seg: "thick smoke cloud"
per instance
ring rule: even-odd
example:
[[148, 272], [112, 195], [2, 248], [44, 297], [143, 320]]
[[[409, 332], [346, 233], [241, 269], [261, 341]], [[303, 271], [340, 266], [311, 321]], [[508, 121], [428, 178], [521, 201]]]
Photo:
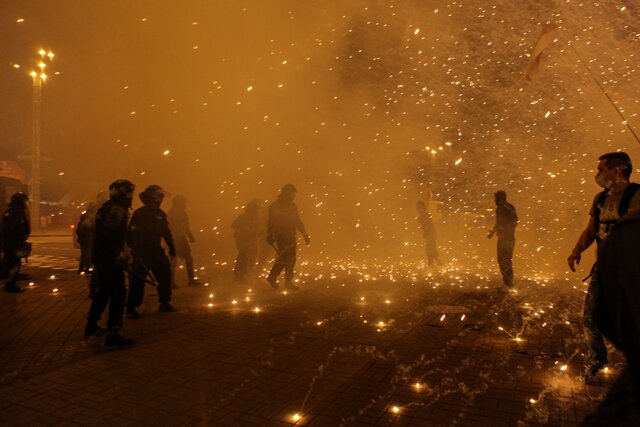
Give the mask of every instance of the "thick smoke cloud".
[[[636, 142], [599, 86], [596, 79], [633, 126], [638, 124], [637, 75], [638, 10], [634, 3], [592, 4], [572, 2], [468, 1], [308, 1], [181, 2], [149, 1], [70, 2], [60, 5], [41, 2], [11, 6], [9, 15], [26, 18], [24, 23], [2, 23], [3, 34], [15, 43], [2, 53], [4, 63], [29, 64], [29, 52], [41, 42], [59, 53], [54, 67], [60, 71], [45, 87], [43, 142], [52, 161], [46, 164], [45, 191], [50, 199], [87, 199], [113, 179], [126, 176], [141, 188], [154, 182], [187, 197], [202, 248], [216, 260], [232, 260], [231, 220], [250, 198], [273, 199], [282, 183], [293, 182], [299, 189], [298, 203], [314, 243], [301, 256], [322, 261], [346, 259], [394, 263], [419, 261], [423, 256], [421, 233], [415, 219], [414, 201], [431, 198], [441, 204], [436, 219], [445, 258], [466, 267], [491, 261], [494, 243], [486, 240], [485, 231], [491, 223], [492, 193], [504, 188], [521, 215], [516, 267], [526, 274], [558, 273], [583, 224], [596, 187], [591, 178], [598, 154], [623, 148], [639, 163]], [[4, 70], [0, 77], [11, 84], [2, 103], [2, 130], [10, 141], [3, 156], [15, 155], [29, 143], [29, 80], [14, 69]], [[522, 77], [543, 23], [556, 22], [561, 31], [557, 41], [544, 52], [540, 76], [531, 82]]]

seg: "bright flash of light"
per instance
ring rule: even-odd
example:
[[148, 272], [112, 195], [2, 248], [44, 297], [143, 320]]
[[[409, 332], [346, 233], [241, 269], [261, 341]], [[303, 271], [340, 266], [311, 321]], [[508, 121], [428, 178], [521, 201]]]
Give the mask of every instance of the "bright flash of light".
[[445, 319], [446, 315], [447, 314], [443, 314], [440, 318], [441, 323], [444, 319]]
[[530, 400], [529, 398], [529, 403], [533, 404], [537, 403], [537, 400], [532, 398]]
[[170, 154], [170, 150], [166, 150], [163, 152], [163, 156], [164, 155], [166, 156]]
[[302, 418], [300, 414], [297, 413], [292, 416], [293, 421], [297, 422], [298, 421]]
[[567, 370], [568, 366], [566, 365], [564, 365], [560, 367], [560, 370], [563, 371]]
[[397, 413], [399, 412], [400, 408], [396, 406], [394, 406], [390, 409], [392, 409], [392, 412]]
[[57, 288], [55, 288], [51, 291], [54, 293], [60, 292], [59, 291], [59, 289]]
[[457, 166], [458, 165], [462, 162], [462, 158], [459, 158], [454, 164]]

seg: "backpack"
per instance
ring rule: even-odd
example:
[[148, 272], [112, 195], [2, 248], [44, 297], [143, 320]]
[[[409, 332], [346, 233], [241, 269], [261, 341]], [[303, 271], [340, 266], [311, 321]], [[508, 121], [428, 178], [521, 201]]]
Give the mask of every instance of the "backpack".
[[[610, 190], [606, 189], [598, 194], [594, 206], [594, 216], [596, 227], [596, 233], [600, 229], [600, 224], [606, 224], [605, 232], [608, 233], [610, 228], [619, 220], [611, 220], [601, 221], [600, 218], [601, 208]], [[640, 184], [636, 183], [631, 183], [624, 191], [618, 210], [619, 218], [622, 218], [628, 210], [631, 201], [637, 190], [640, 189]], [[596, 239], [599, 244], [602, 239], [596, 234]]]

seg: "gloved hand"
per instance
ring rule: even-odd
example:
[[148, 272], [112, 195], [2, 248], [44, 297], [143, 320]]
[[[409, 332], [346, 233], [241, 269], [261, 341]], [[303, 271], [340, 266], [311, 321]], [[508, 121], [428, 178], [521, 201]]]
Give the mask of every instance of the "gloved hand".
[[307, 246], [310, 244], [310, 239], [309, 235], [305, 234], [304, 237], [305, 242]]
[[488, 239], [490, 239], [494, 236], [495, 232], [495, 230], [490, 230], [487, 236]]

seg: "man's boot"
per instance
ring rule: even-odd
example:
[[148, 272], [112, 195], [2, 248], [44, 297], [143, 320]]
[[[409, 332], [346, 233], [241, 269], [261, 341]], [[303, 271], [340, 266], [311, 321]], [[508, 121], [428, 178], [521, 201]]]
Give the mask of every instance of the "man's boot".
[[111, 332], [106, 336], [104, 345], [106, 350], [119, 349], [124, 349], [132, 347], [134, 343], [132, 340], [125, 338], [117, 332]]
[[177, 312], [178, 310], [169, 302], [164, 302], [159, 304], [159, 312]]

